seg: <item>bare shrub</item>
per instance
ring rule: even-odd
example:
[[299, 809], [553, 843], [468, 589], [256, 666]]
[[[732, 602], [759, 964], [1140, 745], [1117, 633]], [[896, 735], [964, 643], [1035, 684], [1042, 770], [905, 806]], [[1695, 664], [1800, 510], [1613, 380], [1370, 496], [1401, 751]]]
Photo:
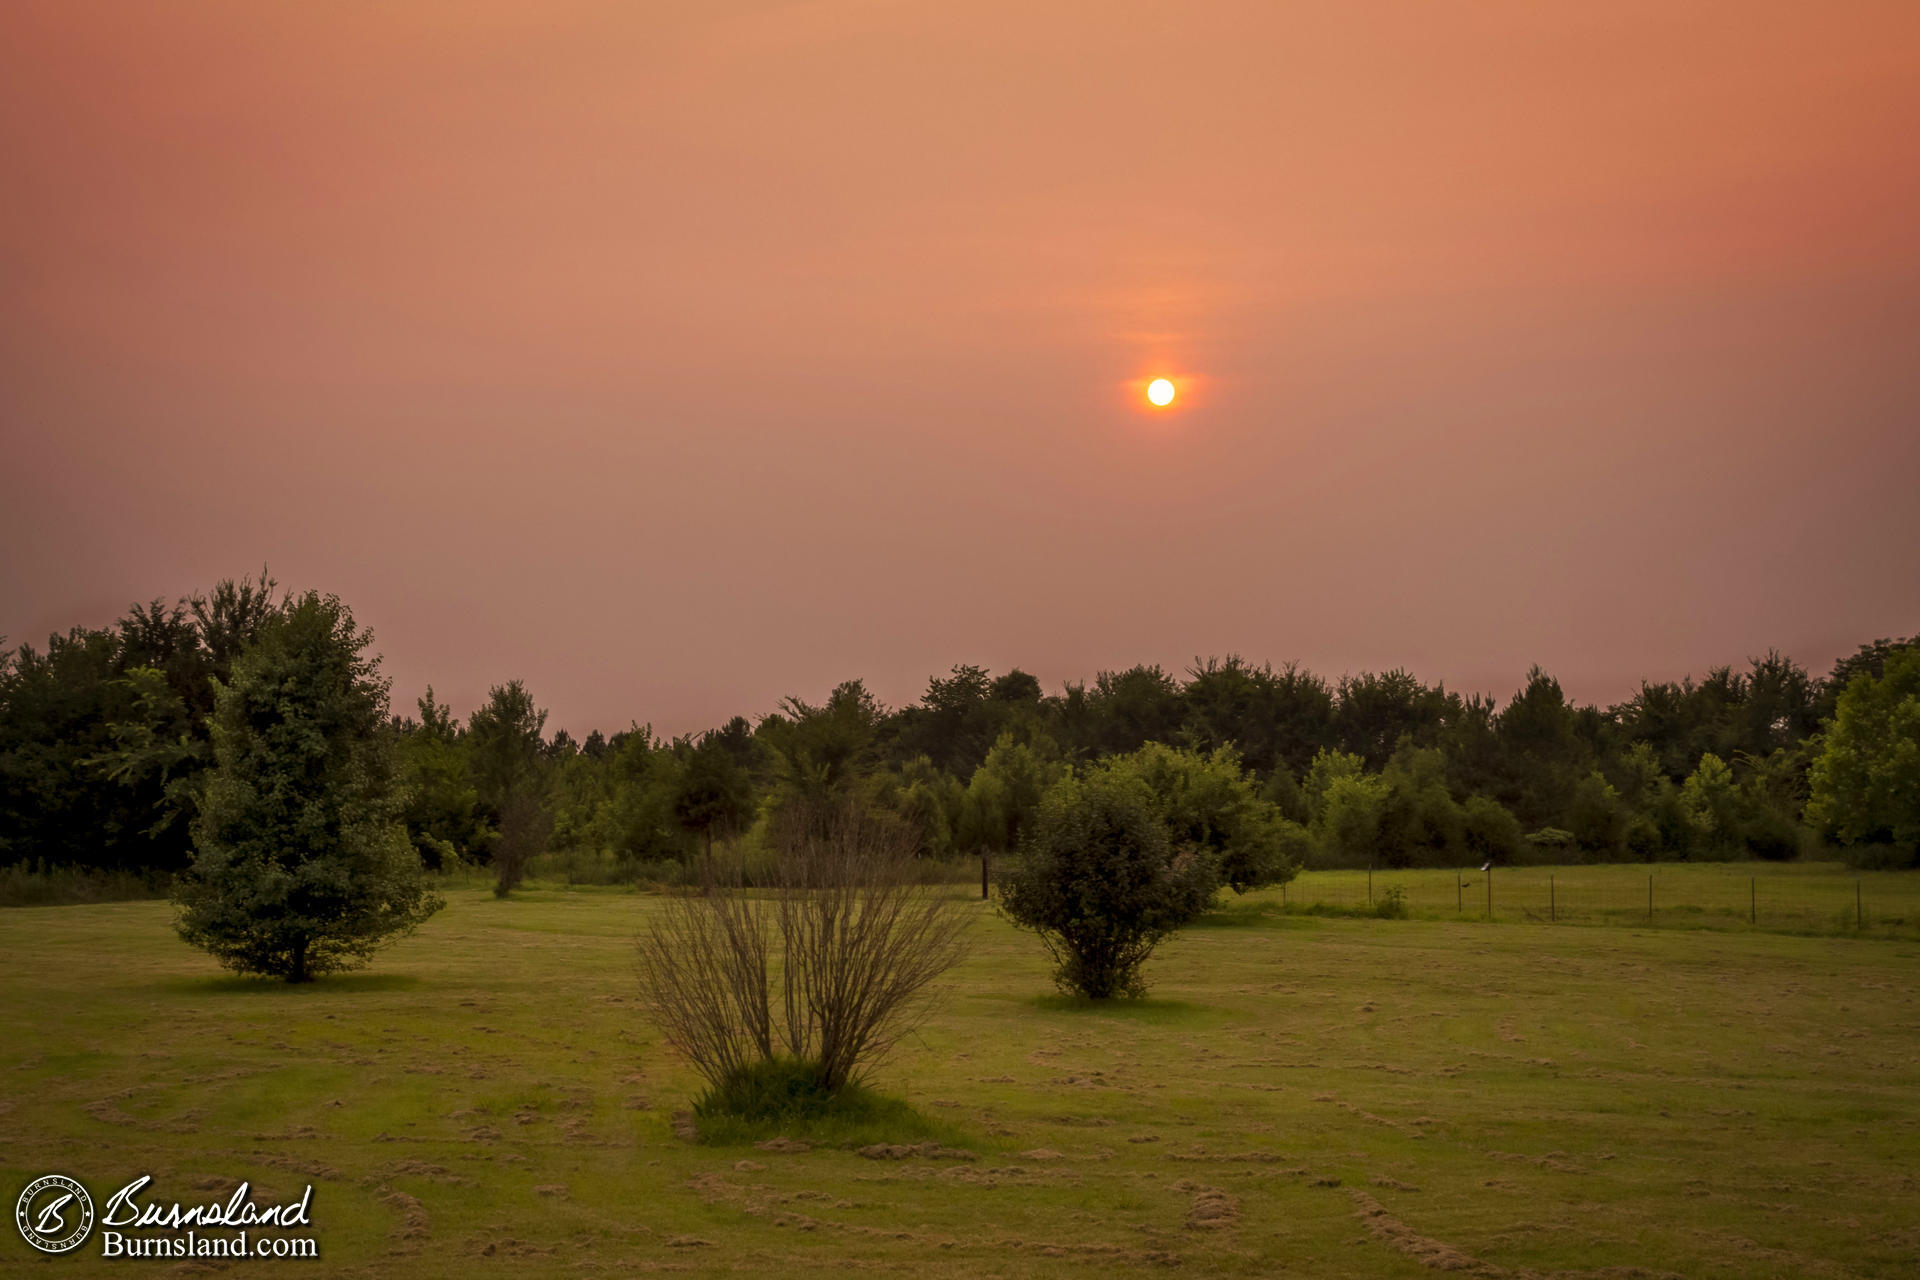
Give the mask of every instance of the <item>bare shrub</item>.
[[925, 1016], [935, 980], [962, 957], [971, 914], [960, 900], [917, 884], [912, 834], [886, 818], [843, 804], [815, 821], [798, 824], [775, 867], [755, 869], [762, 888], [748, 888], [737, 858], [721, 860], [707, 894], [674, 897], [638, 941], [641, 1001], [667, 1040], [715, 1087], [755, 1063], [783, 1057], [810, 1064], [818, 1089], [831, 1093], [877, 1064]]

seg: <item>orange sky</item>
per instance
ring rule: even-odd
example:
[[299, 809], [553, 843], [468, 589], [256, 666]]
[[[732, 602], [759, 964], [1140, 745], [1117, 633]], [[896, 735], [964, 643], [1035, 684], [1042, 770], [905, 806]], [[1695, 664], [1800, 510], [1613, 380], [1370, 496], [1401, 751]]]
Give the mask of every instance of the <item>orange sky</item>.
[[[956, 661], [1027, 666], [1052, 687], [1102, 667], [1233, 652], [1338, 673], [1391, 666], [1504, 696], [1537, 660], [1588, 699], [1778, 646], [1821, 668], [1858, 641], [1920, 627], [1920, 4], [1892, 3], [1124, 3], [323, 4], [15, 4], [0, 47], [0, 630], [13, 644], [268, 564], [284, 584], [338, 591], [375, 630], [402, 706], [430, 679], [463, 712], [494, 682], [518, 676], [576, 733], [639, 721], [682, 732], [859, 674], [897, 704]], [[1184, 376], [1175, 413], [1142, 412], [1144, 378]]]

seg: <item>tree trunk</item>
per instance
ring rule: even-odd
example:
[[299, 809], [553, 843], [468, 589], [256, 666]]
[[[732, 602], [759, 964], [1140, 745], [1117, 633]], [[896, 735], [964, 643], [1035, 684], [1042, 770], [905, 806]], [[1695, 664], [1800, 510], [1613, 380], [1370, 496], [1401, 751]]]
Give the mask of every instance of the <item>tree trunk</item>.
[[288, 984], [303, 983], [311, 980], [307, 968], [308, 939], [303, 936], [295, 943], [291, 970], [287, 976]]

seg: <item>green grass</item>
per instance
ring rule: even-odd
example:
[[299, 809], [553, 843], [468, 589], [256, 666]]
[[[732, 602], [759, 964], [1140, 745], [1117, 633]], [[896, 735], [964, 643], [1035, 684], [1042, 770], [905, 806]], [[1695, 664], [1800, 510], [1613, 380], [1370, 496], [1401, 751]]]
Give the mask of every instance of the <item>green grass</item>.
[[1525, 922], [1699, 928], [1920, 938], [1920, 874], [1854, 871], [1835, 863], [1732, 862], [1499, 867], [1484, 873], [1477, 869], [1334, 870], [1305, 872], [1278, 894], [1285, 910], [1324, 914], [1368, 914], [1387, 889], [1402, 888], [1410, 915], [1431, 919], [1491, 919]]
[[[1901, 937], [1817, 937], [1759, 930], [1323, 918], [1282, 913], [1277, 892], [1239, 900], [1222, 922], [1184, 932], [1151, 964], [1152, 998], [1101, 1006], [1054, 995], [1042, 949], [979, 906], [977, 948], [933, 1018], [870, 1081], [903, 1106], [873, 1132], [970, 1148], [978, 1160], [864, 1159], [851, 1131], [801, 1154], [686, 1141], [674, 1131], [702, 1084], [667, 1052], [635, 1007], [630, 939], [657, 899], [540, 887], [501, 903], [478, 882], [369, 973], [298, 986], [233, 979], [172, 938], [163, 902], [28, 908], [1, 912], [0, 1197], [46, 1171], [78, 1175], [100, 1197], [145, 1172], [168, 1199], [192, 1200], [195, 1180], [248, 1177], [267, 1195], [293, 1196], [309, 1181], [324, 1264], [249, 1261], [247, 1274], [479, 1277], [690, 1270], [693, 1274], [827, 1276], [874, 1269], [931, 1277], [1145, 1274], [1431, 1276], [1423, 1252], [1517, 1275], [1641, 1268], [1644, 1274], [1909, 1277], [1919, 1271], [1920, 943]], [[154, 1268], [100, 1260], [96, 1243], [46, 1265], [48, 1275], [146, 1274]], [[0, 1271], [26, 1273], [35, 1256], [8, 1226], [0, 1239]]]
[[698, 1141], [709, 1146], [743, 1146], [778, 1138], [819, 1146], [857, 1149], [876, 1144], [950, 1144], [966, 1138], [956, 1127], [931, 1121], [902, 1100], [886, 1096], [856, 1081], [829, 1092], [818, 1085], [812, 1065], [787, 1058], [752, 1064], [702, 1093], [692, 1106]]

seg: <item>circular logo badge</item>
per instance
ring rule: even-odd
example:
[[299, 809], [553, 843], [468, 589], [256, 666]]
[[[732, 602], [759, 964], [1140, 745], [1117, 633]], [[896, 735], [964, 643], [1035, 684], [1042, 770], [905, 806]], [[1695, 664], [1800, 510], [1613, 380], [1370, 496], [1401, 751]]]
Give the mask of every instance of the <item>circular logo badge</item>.
[[62, 1254], [77, 1248], [87, 1238], [95, 1223], [94, 1207], [87, 1191], [77, 1180], [63, 1175], [46, 1175], [27, 1185], [16, 1202], [16, 1224], [24, 1239], [34, 1248], [49, 1254]]

